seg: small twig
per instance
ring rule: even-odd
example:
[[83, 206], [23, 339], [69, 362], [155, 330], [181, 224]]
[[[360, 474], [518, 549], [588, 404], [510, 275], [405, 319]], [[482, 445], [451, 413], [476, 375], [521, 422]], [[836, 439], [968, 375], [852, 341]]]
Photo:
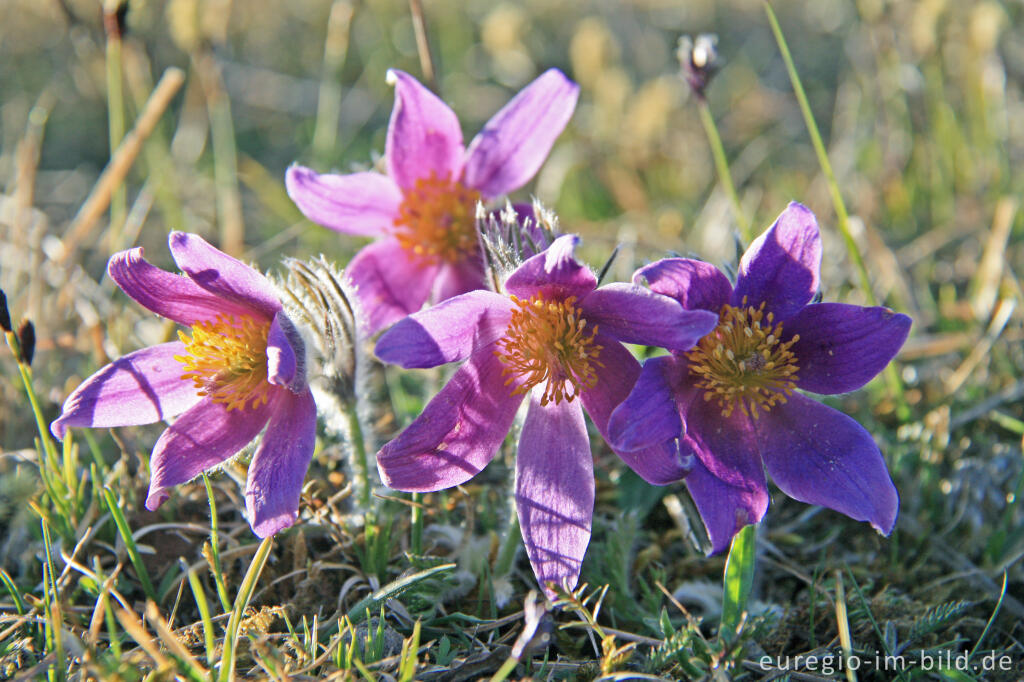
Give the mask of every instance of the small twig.
[[436, 74], [429, 46], [426, 23], [421, 0], [410, 0], [410, 8], [422, 73], [430, 88], [436, 93], [438, 92], [438, 84], [436, 78]]

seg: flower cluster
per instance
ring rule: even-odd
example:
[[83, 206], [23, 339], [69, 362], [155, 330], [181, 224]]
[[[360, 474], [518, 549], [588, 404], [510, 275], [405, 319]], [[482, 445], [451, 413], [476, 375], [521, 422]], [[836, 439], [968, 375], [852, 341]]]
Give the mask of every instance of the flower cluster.
[[[378, 238], [351, 260], [345, 272], [361, 305], [347, 311], [377, 338], [378, 359], [409, 369], [462, 363], [414, 421], [376, 454], [382, 482], [399, 491], [428, 492], [460, 485], [479, 473], [494, 457], [526, 402], [516, 452], [514, 496], [522, 538], [535, 575], [548, 594], [575, 587], [590, 537], [595, 495], [593, 460], [584, 412], [621, 461], [655, 486], [684, 480], [707, 527], [713, 551], [723, 550], [740, 527], [761, 521], [770, 502], [765, 469], [784, 492], [800, 501], [827, 506], [889, 534], [895, 523], [899, 498], [878, 448], [869, 433], [849, 417], [798, 392], [840, 394], [862, 387], [891, 361], [908, 336], [911, 319], [885, 308], [813, 302], [819, 287], [821, 244], [818, 224], [808, 209], [793, 202], [743, 255], [735, 283], [710, 264], [685, 258], [667, 258], [638, 269], [632, 282], [599, 286], [595, 273], [575, 258], [577, 236], [554, 234], [554, 218], [508, 205], [499, 225], [479, 204], [520, 188], [536, 173], [574, 111], [579, 88], [555, 69], [533, 81], [492, 118], [466, 149], [456, 114], [406, 72], [387, 72], [396, 94], [386, 145], [386, 171], [324, 176], [297, 165], [286, 171], [287, 192], [309, 219], [342, 233]], [[266, 538], [297, 519], [300, 489], [315, 446], [317, 409], [307, 382], [306, 346], [267, 278], [192, 234], [171, 233], [170, 250], [183, 275], [170, 274], [147, 263], [140, 247], [114, 255], [107, 268], [112, 280], [142, 306], [185, 327], [178, 340], [129, 353], [98, 371], [68, 397], [51, 431], [62, 439], [69, 427], [110, 427], [172, 421], [153, 448], [147, 508], [156, 509], [174, 487], [220, 465], [264, 432], [249, 466], [245, 495], [247, 517], [255, 534]], [[640, 363], [624, 344], [640, 344], [669, 351]]]

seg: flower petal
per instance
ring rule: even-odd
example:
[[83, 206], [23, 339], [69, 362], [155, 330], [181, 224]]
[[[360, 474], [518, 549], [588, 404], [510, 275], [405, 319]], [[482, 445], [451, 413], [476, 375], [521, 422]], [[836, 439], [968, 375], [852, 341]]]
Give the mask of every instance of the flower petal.
[[212, 294], [234, 303], [269, 319], [282, 308], [273, 286], [266, 277], [251, 267], [217, 249], [195, 234], [172, 232], [169, 237], [169, 244], [172, 255], [179, 267], [198, 285]]
[[269, 330], [267, 340], [267, 375], [269, 383], [286, 387], [295, 394], [306, 389], [305, 345], [301, 336], [291, 320], [282, 312], [277, 312], [274, 317]]
[[285, 183], [288, 195], [304, 215], [311, 221], [341, 233], [364, 236], [376, 236], [390, 232], [403, 198], [401, 190], [390, 177], [374, 172], [363, 172], [343, 175], [335, 174], [319, 174], [305, 167], [293, 165], [286, 172]]
[[706, 262], [683, 258], [666, 258], [639, 269], [634, 273], [633, 280], [636, 284], [646, 284], [652, 291], [669, 296], [677, 301], [688, 310], [706, 310], [718, 313], [724, 304], [728, 303], [732, 290], [732, 286], [724, 274], [716, 267]]
[[610, 417], [607, 428], [610, 443], [617, 451], [632, 451], [645, 449], [679, 437], [682, 433], [683, 427], [674, 395], [674, 386], [680, 378], [676, 360], [670, 355], [645, 360], [640, 375], [627, 398], [615, 408]]
[[437, 271], [437, 266], [413, 257], [393, 238], [386, 238], [369, 245], [363, 249], [351, 260], [346, 269], [346, 274], [357, 287], [356, 293], [368, 321], [368, 333], [372, 334], [402, 318], [419, 310], [428, 297]]
[[762, 454], [769, 473], [781, 490], [798, 501], [829, 507], [859, 521], [869, 521], [874, 528], [887, 535], [893, 530], [898, 510], [899, 497], [880, 451], [869, 433], [851, 417], [799, 394], [793, 394], [785, 404], [774, 407], [757, 427], [762, 445]]
[[749, 490], [729, 485], [709, 472], [698, 459], [685, 482], [701, 516], [711, 542], [711, 554], [719, 553], [729, 548], [733, 536], [746, 525], [760, 522], [769, 507], [769, 495], [766, 487]]
[[523, 395], [513, 393], [517, 386], [514, 381], [507, 386], [503, 363], [494, 354], [495, 347], [491, 344], [474, 353], [430, 402], [423, 411], [398, 437], [386, 444], [377, 455], [378, 466], [383, 482], [393, 489], [412, 492], [430, 492], [461, 484], [473, 477], [491, 460], [510, 428]]
[[180, 342], [171, 342], [141, 349], [113, 361], [84, 381], [65, 401], [60, 417], [51, 424], [51, 432], [62, 441], [69, 427], [86, 427], [97, 428], [148, 424], [174, 417], [191, 408], [201, 400], [192, 381], [181, 379], [185, 367], [173, 356], [185, 354], [185, 346]]
[[464, 151], [462, 131], [456, 115], [446, 104], [409, 74], [399, 70], [392, 69], [387, 72], [387, 80], [395, 89], [395, 100], [387, 134], [385, 152], [389, 174], [402, 189], [411, 189], [417, 180], [435, 173], [440, 178], [458, 179], [461, 175]]
[[598, 359], [601, 365], [593, 365], [597, 375], [597, 381], [594, 387], [583, 392], [581, 397], [584, 407], [601, 434], [620, 458], [638, 474], [648, 482], [655, 485], [664, 485], [683, 478], [689, 471], [693, 459], [683, 455], [674, 441], [660, 443], [641, 450], [619, 450], [613, 444], [608, 431], [609, 419], [614, 409], [626, 399], [641, 373], [639, 363], [617, 340], [599, 334], [594, 341], [602, 347]]
[[235, 454], [256, 437], [266, 424], [275, 406], [276, 395], [272, 395], [268, 402], [253, 408], [227, 410], [223, 403], [215, 403], [208, 396], [179, 417], [160, 437], [154, 447], [150, 460], [151, 476], [145, 508], [153, 511], [169, 497], [168, 489], [191, 480], [202, 473], [216, 467]]
[[473, 140], [468, 148], [463, 176], [465, 184], [481, 192], [485, 197], [492, 198], [514, 191], [530, 180], [537, 172], [572, 115], [578, 98], [579, 87], [557, 69], [549, 69], [521, 91], [493, 116]]
[[797, 386], [802, 389], [823, 394], [845, 393], [860, 388], [886, 367], [902, 346], [908, 335], [912, 322], [911, 318], [883, 307], [866, 307], [837, 303], [821, 303], [806, 306], [784, 325], [783, 332], [788, 339], [797, 334], [799, 339], [792, 347], [799, 368]]
[[[760, 451], [760, 434], [755, 430], [758, 423], [745, 415], [739, 407], [735, 408], [729, 417], [723, 416], [722, 408], [715, 399], [705, 400], [703, 392], [683, 384], [677, 395], [686, 431], [683, 441], [683, 447], [691, 450], [710, 472], [725, 483], [747, 491], [766, 491], [766, 481]], [[765, 419], [763, 412], [760, 421]]]
[[297, 516], [301, 489], [314, 449], [316, 437], [316, 406], [309, 388], [296, 395], [284, 392], [280, 393], [260, 445], [253, 457], [249, 467], [245, 495], [247, 516], [253, 531], [259, 538], [266, 538], [293, 524]]
[[478, 255], [474, 256], [456, 263], [443, 262], [439, 265], [433, 288], [432, 301], [440, 302], [468, 292], [487, 288], [482, 259]]
[[582, 313], [589, 326], [597, 326], [603, 334], [611, 336], [623, 342], [663, 347], [667, 349], [682, 351], [692, 348], [699, 339], [713, 330], [718, 324], [718, 314], [703, 310], [686, 310], [675, 300], [635, 284], [613, 283], [590, 292], [581, 302]]
[[579, 300], [591, 292], [597, 285], [597, 279], [593, 272], [574, 258], [574, 250], [579, 241], [579, 237], [575, 235], [563, 235], [555, 240], [545, 251], [528, 259], [507, 278], [504, 288], [511, 294], [525, 300], [536, 294], [540, 294], [548, 299], [559, 300], [574, 296]]
[[222, 314], [242, 315], [248, 313], [247, 307], [237, 305], [203, 289], [187, 277], [165, 271], [147, 262], [143, 257], [143, 247], [136, 247], [113, 255], [108, 263], [108, 273], [111, 279], [131, 298], [150, 311], [184, 325], [190, 326], [199, 321], [211, 320]]
[[595, 492], [593, 463], [582, 410], [577, 402], [561, 402], [542, 406], [536, 388], [531, 394], [529, 407], [519, 443], [516, 466], [516, 505], [524, 544], [537, 579], [550, 598], [556, 593], [547, 586], [550, 581], [571, 591], [577, 584], [584, 555], [590, 538]]
[[762, 302], [766, 302], [766, 310], [774, 313], [777, 320], [784, 320], [797, 312], [811, 300], [818, 289], [821, 257], [822, 252], [818, 224], [812, 212], [800, 203], [791, 202], [771, 227], [763, 233], [750, 245], [740, 261], [738, 276], [732, 299], [733, 305], [740, 305], [746, 296], [747, 305], [756, 307]]
[[496, 341], [503, 336], [511, 316], [511, 301], [507, 297], [481, 290], [455, 297], [402, 319], [385, 332], [377, 342], [375, 353], [382, 361], [407, 368], [425, 368], [465, 359], [478, 350]]

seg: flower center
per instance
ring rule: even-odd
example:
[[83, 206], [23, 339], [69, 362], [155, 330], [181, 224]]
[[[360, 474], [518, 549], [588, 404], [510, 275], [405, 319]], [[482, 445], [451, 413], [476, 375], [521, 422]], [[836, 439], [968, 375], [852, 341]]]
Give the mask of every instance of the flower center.
[[253, 408], [268, 401], [270, 386], [267, 380], [267, 360], [266, 351], [269, 322], [245, 316], [218, 315], [214, 321], [199, 322], [191, 327], [191, 338], [179, 330], [179, 338], [185, 345], [186, 354], [174, 357], [183, 363], [186, 371], [180, 378], [193, 381], [200, 395], [209, 396], [214, 402], [226, 404], [228, 410], [246, 408], [250, 401]]
[[538, 294], [525, 301], [511, 295], [515, 307], [505, 336], [498, 341], [498, 348], [495, 353], [504, 365], [503, 374], [511, 374], [505, 385], [511, 384], [516, 376], [523, 378], [525, 382], [514, 390], [513, 394], [524, 393], [543, 381], [547, 381], [541, 401], [542, 405], [574, 400], [585, 389], [593, 388], [597, 381], [594, 365], [604, 367], [597, 357], [603, 346], [593, 343], [599, 328], [595, 324], [587, 335], [587, 324], [575, 302], [577, 297], [569, 297], [562, 301], [548, 301]]
[[459, 182], [451, 182], [447, 177], [441, 178], [435, 172], [417, 180], [413, 188], [407, 190], [394, 223], [396, 229], [395, 236], [403, 248], [416, 255], [434, 262], [457, 262], [478, 249], [478, 240], [475, 225], [475, 206], [481, 195], [476, 191], [466, 187]]
[[773, 324], [773, 312], [765, 314], [763, 301], [758, 308], [746, 305], [747, 301], [745, 296], [740, 307], [724, 305], [720, 312], [719, 323], [715, 330], [700, 340], [695, 348], [685, 354], [690, 364], [690, 371], [697, 376], [696, 385], [704, 391], [704, 401], [717, 400], [724, 416], [729, 417], [737, 406], [747, 415], [757, 419], [762, 411], [766, 413], [775, 405], [785, 403], [796, 385], [798, 366], [790, 347], [799, 340], [798, 334], [785, 342], [781, 342], [782, 322]]

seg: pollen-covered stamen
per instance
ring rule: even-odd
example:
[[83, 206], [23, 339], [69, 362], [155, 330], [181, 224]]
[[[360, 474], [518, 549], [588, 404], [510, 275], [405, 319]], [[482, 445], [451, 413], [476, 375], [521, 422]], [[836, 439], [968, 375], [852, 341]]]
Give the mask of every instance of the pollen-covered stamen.
[[785, 342], [781, 341], [782, 323], [775, 323], [773, 312], [764, 313], [764, 302], [757, 308], [748, 305], [745, 296], [740, 307], [726, 305], [720, 310], [719, 323], [715, 330], [700, 340], [695, 348], [686, 354], [692, 372], [696, 377], [696, 385], [704, 390], [704, 401], [716, 400], [724, 417], [729, 417], [737, 406], [747, 415], [757, 419], [761, 412], [768, 412], [775, 405], [785, 403], [796, 385], [798, 365], [791, 347], [800, 339], [797, 334]]
[[506, 365], [502, 374], [510, 375], [505, 385], [511, 384], [517, 377], [523, 381], [513, 393], [524, 393], [543, 382], [547, 381], [540, 404], [571, 402], [585, 389], [593, 388], [597, 382], [595, 366], [604, 367], [597, 358], [603, 346], [593, 343], [598, 331], [597, 324], [589, 329], [573, 296], [559, 301], [546, 300], [539, 294], [525, 300], [510, 296], [515, 306], [505, 336], [497, 342], [496, 356]]
[[199, 322], [191, 327], [191, 338], [179, 330], [179, 338], [185, 344], [186, 354], [174, 357], [186, 367], [181, 379], [193, 381], [200, 395], [208, 396], [215, 402], [225, 404], [228, 410], [252, 407], [267, 403], [271, 386], [267, 380], [267, 339], [270, 323], [247, 316], [218, 315], [215, 320]]
[[459, 182], [432, 173], [426, 177], [417, 180], [413, 188], [406, 191], [398, 215], [394, 220], [395, 236], [403, 248], [419, 257], [435, 262], [455, 262], [475, 253], [479, 249], [475, 225], [475, 206], [481, 196], [479, 192], [466, 187]]

